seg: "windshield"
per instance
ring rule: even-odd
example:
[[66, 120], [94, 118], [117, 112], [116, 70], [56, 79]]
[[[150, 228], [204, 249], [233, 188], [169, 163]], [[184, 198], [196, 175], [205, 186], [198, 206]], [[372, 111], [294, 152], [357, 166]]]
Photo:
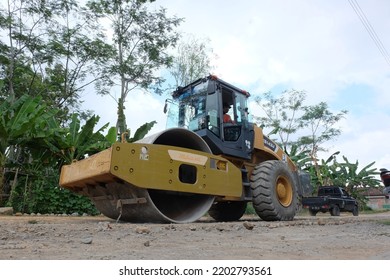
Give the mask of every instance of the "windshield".
[[182, 89], [174, 96], [174, 100], [168, 100], [169, 106], [167, 121], [167, 129], [176, 127], [180, 127], [188, 129], [192, 131], [197, 131], [206, 128], [219, 137], [221, 132], [222, 121], [224, 118], [222, 110], [222, 105], [227, 104], [230, 108], [227, 114], [229, 114], [231, 121], [230, 125], [245, 125], [248, 121], [247, 96], [233, 89], [223, 85], [215, 87], [214, 81], [204, 80], [194, 86], [189, 86]]
[[205, 102], [207, 94], [207, 81], [206, 81], [184, 91], [176, 100], [170, 101], [167, 122], [167, 128], [182, 127], [194, 131], [201, 129], [206, 127], [206, 119]]

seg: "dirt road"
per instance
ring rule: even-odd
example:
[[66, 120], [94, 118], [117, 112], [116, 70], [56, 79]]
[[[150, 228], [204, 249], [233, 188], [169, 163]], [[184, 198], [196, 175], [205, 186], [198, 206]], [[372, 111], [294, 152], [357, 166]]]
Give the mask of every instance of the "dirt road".
[[43, 260], [102, 260], [147, 259], [152, 260], [161, 259], [165, 260], [214, 259], [257, 259], [280, 260], [294, 259], [299, 260], [327, 260], [390, 259], [390, 212], [381, 214], [353, 216], [345, 214], [339, 217], [332, 217], [328, 214], [321, 214], [316, 217], [298, 215], [292, 222], [265, 222], [254, 216], [245, 216], [238, 222], [217, 223], [209, 218], [202, 218], [199, 222], [188, 224], [140, 224], [118, 223], [103, 216], [93, 217], [24, 216], [0, 216], [0, 259], [11, 259], [22, 260], [26, 259]]

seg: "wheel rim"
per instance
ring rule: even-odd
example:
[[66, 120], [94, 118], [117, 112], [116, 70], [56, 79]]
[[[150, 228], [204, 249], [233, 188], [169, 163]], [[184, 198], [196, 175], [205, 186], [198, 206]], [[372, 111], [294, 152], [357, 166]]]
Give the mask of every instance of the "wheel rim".
[[276, 192], [278, 200], [283, 207], [287, 207], [292, 204], [293, 195], [293, 191], [292, 186], [290, 182], [287, 178], [281, 176], [277, 178], [276, 188]]

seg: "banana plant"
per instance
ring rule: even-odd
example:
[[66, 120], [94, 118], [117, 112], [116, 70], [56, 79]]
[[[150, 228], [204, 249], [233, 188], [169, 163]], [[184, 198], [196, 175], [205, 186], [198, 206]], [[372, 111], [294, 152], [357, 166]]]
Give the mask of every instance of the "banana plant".
[[134, 136], [129, 138], [129, 142], [134, 142], [144, 138], [146, 135], [152, 128], [157, 122], [155, 121], [151, 121], [153, 122], [148, 122], [142, 125], [142, 126], [138, 128], [134, 134]]
[[13, 154], [17, 149], [16, 147], [31, 144], [37, 139], [46, 137], [54, 131], [47, 129], [49, 123], [52, 121], [56, 111], [48, 109], [46, 105], [42, 102], [41, 97], [33, 97], [26, 95], [25, 95], [14, 101], [7, 99], [0, 104], [0, 110], [1, 114], [0, 119], [0, 199], [2, 198], [4, 182], [4, 169], [8, 160], [12, 161], [15, 160]]
[[[110, 127], [106, 135], [104, 135], [104, 131], [108, 128], [109, 123], [107, 123], [95, 131], [95, 127], [101, 117], [95, 115], [88, 119], [82, 127], [79, 116], [77, 114], [73, 114], [68, 127], [62, 129], [58, 127], [56, 136], [46, 139], [46, 144], [55, 155], [62, 159], [61, 164], [70, 164], [71, 162], [85, 158], [85, 156], [94, 154], [107, 148], [116, 142], [117, 134], [116, 127]], [[150, 130], [156, 122], [155, 121], [148, 123], [146, 123], [137, 129], [133, 137], [124, 137], [124, 139], [129, 139], [128, 142], [133, 142], [143, 138]]]
[[368, 186], [375, 187], [379, 187], [381, 181], [375, 177], [380, 174], [379, 173], [376, 168], [372, 168], [375, 163], [376, 162], [372, 162], [359, 170], [359, 161], [354, 162], [350, 162], [344, 155], [343, 158], [344, 162], [335, 162], [335, 164], [331, 166], [331, 171], [333, 174], [337, 174], [334, 179], [339, 185], [343, 184], [349, 192], [354, 192], [357, 187], [364, 187]]
[[368, 187], [380, 187], [380, 180], [376, 178], [379, 173], [376, 168], [373, 168], [375, 161], [361, 168], [359, 166], [359, 161], [350, 162], [346, 156], [342, 156], [342, 161], [340, 161], [337, 156], [341, 153], [337, 152], [330, 156], [327, 160], [321, 160], [315, 164], [307, 165], [306, 168], [310, 173], [312, 182], [316, 189], [320, 186], [327, 185], [335, 185], [345, 187], [348, 192], [358, 199], [362, 206], [365, 204], [365, 198], [361, 193]]
[[[101, 117], [94, 115], [88, 119], [82, 127], [79, 116], [77, 114], [73, 114], [70, 122], [68, 128], [63, 128], [61, 132], [57, 133], [55, 137], [46, 139], [46, 144], [54, 154], [60, 158], [64, 164], [69, 164], [73, 161], [83, 159], [86, 155], [91, 155], [109, 147], [112, 143], [114, 137], [113, 136], [112, 128], [110, 129], [108, 134], [104, 137], [103, 131], [108, 127], [109, 123], [107, 123], [95, 131], [95, 127]], [[60, 131], [59, 126], [57, 131]]]
[[54, 111], [48, 111], [46, 105], [41, 102], [41, 98], [24, 95], [14, 102], [6, 99], [0, 106], [0, 112], [2, 113], [0, 119], [0, 153], [4, 154], [9, 146], [12, 145], [22, 144], [27, 142], [34, 138], [43, 136], [41, 129], [54, 114]]

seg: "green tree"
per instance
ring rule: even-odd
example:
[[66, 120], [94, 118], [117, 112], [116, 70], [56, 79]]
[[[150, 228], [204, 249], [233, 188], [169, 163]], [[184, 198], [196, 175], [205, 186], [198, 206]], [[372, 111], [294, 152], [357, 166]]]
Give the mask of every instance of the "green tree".
[[112, 51], [111, 46], [105, 43], [102, 33], [97, 32], [98, 28], [88, 22], [76, 1], [72, 0], [57, 0], [39, 1], [7, 0], [8, 5], [0, 10], [0, 27], [7, 35], [0, 40], [0, 75], [4, 83], [0, 96], [9, 97], [11, 101], [25, 94], [36, 96], [43, 96], [48, 106], [60, 110], [56, 117], [62, 122], [67, 121], [73, 112], [77, 112], [86, 118], [90, 113], [81, 111], [80, 106], [81, 102], [80, 97], [85, 88], [100, 78], [95, 70], [104, 63], [107, 56]]
[[[4, 35], [0, 42], [1, 54], [0, 52], [1, 68], [1, 76], [4, 82], [4, 87], [2, 87], [2, 94], [3, 98], [8, 97], [11, 103], [16, 100], [17, 94], [19, 97], [24, 93], [28, 93], [28, 91], [19, 89], [26, 89], [31, 85], [31, 81], [21, 78], [26, 69], [31, 70], [30, 65], [35, 61], [26, 53], [33, 53], [41, 51], [45, 43], [37, 36], [35, 31], [40, 25], [44, 23], [47, 18], [48, 13], [45, 12], [45, 8], [38, 5], [33, 1], [13, 1], [7, 0], [6, 7], [0, 6], [0, 26]], [[27, 17], [33, 27], [28, 29], [27, 25]]]
[[213, 68], [211, 61], [212, 57], [215, 56], [212, 49], [208, 45], [210, 40], [202, 39], [204, 40], [199, 39], [191, 35], [186, 38], [188, 39], [180, 41], [176, 49], [177, 52], [173, 59], [173, 63], [169, 70], [171, 74], [175, 81], [175, 85], [172, 88], [176, 89], [179, 86], [184, 86], [195, 80], [206, 76], [210, 74]]
[[49, 87], [47, 95], [55, 106], [62, 109], [63, 115], [58, 117], [62, 120], [70, 119], [74, 111], [83, 119], [88, 119], [91, 115], [91, 111], [83, 112], [80, 108], [81, 102], [80, 97], [86, 88], [102, 78], [99, 69], [107, 63], [108, 59], [115, 51], [110, 44], [105, 43], [106, 38], [101, 28], [89, 20], [89, 16], [84, 8], [79, 5], [77, 1], [71, 0], [53, 0], [53, 4], [57, 12], [56, 15], [47, 27], [48, 37], [47, 51], [52, 56], [52, 60], [45, 69], [44, 81]]
[[302, 120], [300, 119], [303, 113], [303, 103], [306, 97], [306, 93], [303, 91], [289, 90], [291, 91], [285, 91], [278, 97], [274, 97], [271, 92], [264, 93], [262, 97], [257, 97], [255, 100], [256, 102], [264, 112], [265, 116], [255, 117], [260, 126], [265, 129], [270, 129], [269, 135], [277, 135], [277, 141], [286, 152], [289, 148], [296, 144], [295, 148], [300, 147], [298, 139], [296, 136], [300, 130], [304, 127]]
[[274, 97], [270, 92], [265, 93], [263, 97], [259, 97], [255, 100], [265, 114], [265, 116], [256, 118], [263, 128], [268, 128], [271, 130], [269, 134], [278, 136], [276, 140], [287, 153], [291, 153], [294, 149], [295, 154], [303, 153], [304, 155], [309, 156], [315, 161], [318, 151], [326, 151], [324, 144], [340, 135], [341, 131], [336, 125], [347, 113], [346, 109], [334, 114], [329, 109], [327, 103], [323, 102], [313, 105], [303, 105], [306, 98], [306, 92], [302, 91], [291, 90], [285, 91], [278, 97]]
[[309, 135], [300, 137], [299, 142], [304, 148], [308, 148], [314, 157], [318, 151], [327, 151], [321, 145], [335, 138], [341, 134], [341, 130], [336, 127], [337, 123], [348, 113], [345, 109], [338, 113], [334, 113], [329, 110], [327, 103], [323, 102], [318, 103], [320, 104], [309, 106], [303, 106], [304, 113], [301, 118], [302, 123], [305, 128], [309, 128], [310, 132]]
[[[1, 120], [0, 183], [0, 189], [1, 195], [11, 192], [11, 196], [21, 174], [31, 175], [36, 168], [28, 169], [28, 165], [42, 158], [38, 152], [41, 139], [49, 138], [55, 133], [52, 126], [56, 119], [66, 121], [69, 111], [76, 110], [79, 103], [79, 98], [75, 80], [79, 81], [83, 80], [83, 72], [80, 67], [74, 71], [78, 78], [72, 78], [71, 65], [67, 68], [62, 65], [70, 65], [70, 61], [76, 61], [73, 50], [80, 52], [84, 49], [82, 44], [71, 46], [69, 34], [74, 34], [79, 28], [72, 29], [69, 25], [61, 25], [60, 21], [65, 18], [69, 24], [70, 11], [77, 7], [74, 1], [61, 0], [35, 1], [8, 0], [5, 7], [1, 5], [0, 16], [0, 28], [5, 35], [0, 40], [0, 89], [1, 111], [3, 116]], [[12, 182], [12, 185], [7, 184], [8, 190], [4, 191], [4, 183]], [[89, 41], [83, 45], [92, 45]], [[80, 65], [85, 65], [84, 59]], [[5, 167], [9, 167], [6, 172]]]
[[165, 9], [161, 8], [156, 11], [152, 11], [148, 10], [148, 3], [153, 2], [148, 0], [102, 0], [98, 1], [92, 0], [87, 2], [87, 7], [89, 11], [91, 18], [103, 22], [105, 20], [109, 22], [113, 31], [109, 40], [112, 44], [115, 50], [114, 54], [108, 57], [109, 59], [105, 65], [100, 69], [102, 74], [100, 79], [97, 84], [97, 89], [100, 94], [110, 94], [110, 90], [115, 86], [119, 87], [120, 93], [120, 97], [116, 100], [118, 104], [118, 116], [117, 127], [119, 134], [127, 133], [127, 126], [124, 111], [125, 107], [124, 105], [130, 92], [136, 88], [147, 89], [153, 86], [157, 87], [163, 82], [162, 78], [158, 76], [157, 70], [163, 66], [170, 66], [172, 62], [172, 56], [167, 53], [168, 48], [175, 45], [179, 37], [178, 33], [174, 29], [182, 20], [175, 17], [168, 17]]

